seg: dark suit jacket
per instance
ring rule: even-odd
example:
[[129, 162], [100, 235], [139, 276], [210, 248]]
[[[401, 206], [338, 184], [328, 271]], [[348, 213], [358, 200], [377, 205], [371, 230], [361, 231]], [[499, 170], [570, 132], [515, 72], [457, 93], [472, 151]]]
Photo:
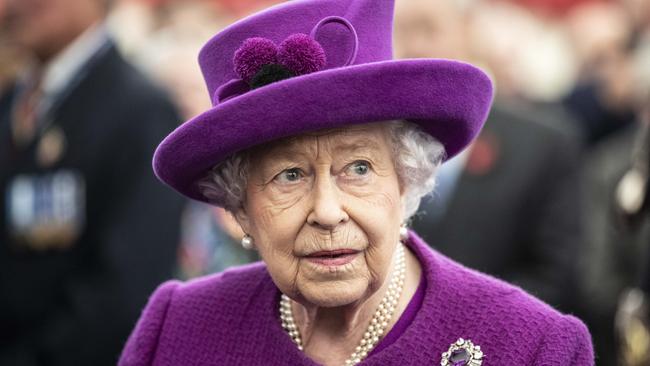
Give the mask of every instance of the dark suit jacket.
[[[6, 94], [0, 103], [0, 229], [0, 365], [114, 365], [119, 352], [143, 305], [156, 284], [171, 276], [176, 257], [179, 217], [183, 200], [156, 180], [152, 172], [151, 161], [154, 148], [179, 122], [178, 115], [167, 97], [124, 60], [110, 44], [87, 68], [87, 73], [50, 114], [53, 123], [49, 126], [61, 128], [67, 140], [65, 155], [51, 167], [44, 168], [36, 162], [36, 142], [25, 149], [15, 147], [11, 137], [9, 120], [13, 91]], [[10, 181], [19, 174], [33, 176], [54, 172], [63, 169], [71, 169], [80, 173], [86, 184], [85, 225], [80, 237], [69, 248], [34, 251], [19, 246], [8, 232], [5, 192]]]
[[[438, 209], [435, 195], [420, 206], [424, 214], [414, 220], [414, 229], [428, 242], [441, 252], [471, 267], [494, 275], [516, 284], [553, 305], [568, 310], [572, 275], [571, 268], [576, 255], [575, 249], [579, 235], [577, 182], [574, 175], [578, 160], [577, 138], [532, 113], [496, 103], [493, 108], [477, 143], [487, 145], [494, 159], [489, 169], [473, 173], [468, 167], [463, 171], [440, 219], [436, 221], [425, 213]], [[480, 158], [479, 148], [470, 155], [469, 160]]]
[[621, 295], [626, 288], [641, 286], [646, 287], [649, 279], [641, 278], [647, 275], [647, 261], [650, 255], [650, 216], [647, 212], [633, 221], [629, 221], [620, 208], [616, 199], [616, 192], [623, 176], [630, 168], [635, 145], [642, 132], [640, 124], [634, 124], [626, 127], [602, 141], [592, 149], [586, 158], [582, 172], [582, 190], [584, 210], [582, 217], [585, 233], [582, 245], [583, 259], [581, 265], [581, 288], [587, 301], [584, 307], [585, 317], [594, 336], [596, 349], [600, 357], [599, 365], [616, 365], [615, 315]]

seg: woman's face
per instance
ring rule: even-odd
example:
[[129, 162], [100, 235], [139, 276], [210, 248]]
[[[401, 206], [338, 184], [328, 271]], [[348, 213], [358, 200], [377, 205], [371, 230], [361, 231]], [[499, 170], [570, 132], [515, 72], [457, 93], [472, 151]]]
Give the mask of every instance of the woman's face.
[[251, 152], [245, 208], [236, 215], [244, 230], [251, 236], [274, 281], [281, 291], [297, 301], [318, 306], [332, 307], [346, 305], [365, 300], [381, 286], [391, 268], [392, 255], [399, 239], [399, 227], [402, 221], [403, 211], [400, 186], [394, 165], [390, 139], [386, 125], [377, 123], [299, 136], [278, 141]]

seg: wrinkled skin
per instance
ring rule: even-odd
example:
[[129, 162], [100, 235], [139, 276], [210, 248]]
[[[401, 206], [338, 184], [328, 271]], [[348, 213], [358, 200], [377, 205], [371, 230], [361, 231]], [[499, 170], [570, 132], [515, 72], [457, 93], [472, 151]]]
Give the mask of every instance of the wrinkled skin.
[[[385, 125], [377, 123], [297, 136], [266, 145], [252, 152], [250, 158], [249, 177], [244, 208], [235, 215], [245, 232], [251, 236], [274, 281], [281, 291], [294, 300], [293, 310], [308, 355], [323, 364], [341, 364], [357, 346], [376, 307], [383, 297], [393, 266], [394, 253], [399, 241], [399, 229], [403, 219], [402, 191], [394, 163], [391, 141]], [[336, 267], [315, 263], [304, 257], [315, 252], [350, 248], [359, 252], [351, 262]], [[400, 315], [418, 284], [420, 269], [417, 260], [407, 251], [407, 282], [396, 314]]]

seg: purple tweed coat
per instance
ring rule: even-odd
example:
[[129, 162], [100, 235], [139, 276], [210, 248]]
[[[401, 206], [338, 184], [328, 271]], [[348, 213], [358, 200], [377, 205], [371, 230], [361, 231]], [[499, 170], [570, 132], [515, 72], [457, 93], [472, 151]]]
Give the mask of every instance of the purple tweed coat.
[[[485, 355], [483, 366], [570, 366], [585, 366], [595, 364], [589, 331], [577, 318], [562, 314], [516, 287], [466, 268], [434, 251], [416, 235], [412, 234], [408, 245], [420, 260], [427, 283], [422, 307], [401, 337], [384, 349], [366, 359], [362, 365], [440, 365], [441, 356], [457, 338], [469, 339], [480, 346]], [[280, 294], [262, 262], [184, 283], [170, 281], [160, 286], [152, 296], [128, 341], [119, 362], [119, 366], [165, 365], [317, 365], [298, 350], [281, 326], [278, 313]]]

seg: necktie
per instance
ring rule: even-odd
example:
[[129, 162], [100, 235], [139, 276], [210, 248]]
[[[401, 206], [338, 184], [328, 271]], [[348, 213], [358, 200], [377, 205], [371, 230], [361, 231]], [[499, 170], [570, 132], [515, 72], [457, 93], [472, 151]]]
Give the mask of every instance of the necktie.
[[36, 134], [37, 130], [38, 106], [42, 96], [41, 81], [42, 72], [38, 71], [33, 73], [31, 78], [27, 82], [18, 96], [18, 100], [15, 104], [12, 122], [12, 132], [15, 144], [19, 147], [24, 147], [31, 143]]

